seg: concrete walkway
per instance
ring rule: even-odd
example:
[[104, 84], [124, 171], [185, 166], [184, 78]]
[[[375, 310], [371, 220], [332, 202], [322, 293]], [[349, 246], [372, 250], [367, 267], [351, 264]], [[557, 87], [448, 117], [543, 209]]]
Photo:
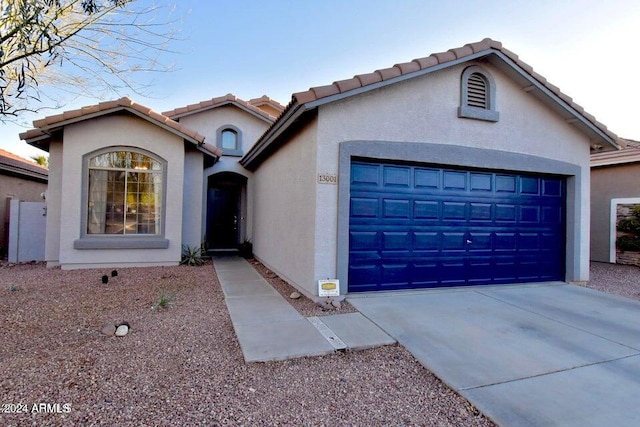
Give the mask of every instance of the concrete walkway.
[[568, 284], [485, 287], [349, 297], [348, 301], [403, 345], [430, 370], [501, 426], [640, 426], [640, 302]]
[[262, 362], [328, 354], [337, 351], [360, 349], [395, 343], [395, 341], [374, 324], [359, 313], [340, 314], [328, 316], [305, 318], [284, 298], [243, 258], [232, 257], [214, 257], [214, 266], [222, 288], [233, 325], [246, 362]]

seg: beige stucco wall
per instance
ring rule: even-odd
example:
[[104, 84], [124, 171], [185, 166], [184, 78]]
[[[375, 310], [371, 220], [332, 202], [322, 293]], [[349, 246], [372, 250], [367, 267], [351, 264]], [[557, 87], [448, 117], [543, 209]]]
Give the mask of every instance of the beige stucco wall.
[[48, 267], [55, 267], [59, 265], [60, 253], [60, 235], [61, 233], [60, 224], [62, 216], [62, 179], [64, 175], [64, 171], [62, 167], [63, 161], [63, 151], [62, 142], [58, 141], [52, 141], [49, 146], [49, 165], [48, 186], [46, 196], [47, 215], [46, 222], [45, 259]]
[[[200, 134], [205, 136], [207, 143], [217, 146], [217, 133], [220, 128], [231, 125], [239, 129], [241, 133], [241, 140], [242, 152], [246, 153], [268, 127], [270, 123], [234, 106], [229, 105], [208, 110], [180, 118], [180, 123], [191, 129], [197, 130]], [[242, 200], [240, 224], [241, 239], [252, 239], [253, 215], [254, 208], [252, 195], [254, 191], [252, 179], [252, 173], [244, 168], [238, 162], [241, 156], [227, 156], [223, 155], [217, 163], [204, 171], [202, 193], [203, 212], [202, 217], [202, 229], [201, 240], [204, 240], [206, 231], [207, 181], [209, 176], [223, 172], [233, 172], [248, 178], [247, 187], [243, 193]]]
[[[254, 174], [255, 217], [254, 222], [254, 252], [257, 258], [287, 281], [308, 296], [316, 295], [314, 278], [315, 274], [316, 228], [316, 122], [312, 121], [279, 150], [277, 155], [266, 160]], [[335, 216], [335, 212], [329, 213]]]
[[[494, 77], [496, 85], [496, 108], [500, 114], [499, 123], [457, 118], [460, 95], [460, 75], [467, 64], [436, 72], [319, 107], [316, 173], [338, 173], [339, 144], [344, 141], [362, 140], [369, 141], [403, 141], [464, 146], [522, 153], [566, 162], [580, 166], [583, 185], [580, 189], [578, 208], [582, 214], [580, 218], [587, 224], [589, 212], [589, 142], [586, 136], [560, 118], [547, 107], [525, 92], [511, 80], [490, 65], [482, 64]], [[315, 280], [336, 275], [337, 224], [335, 210], [338, 198], [338, 186], [314, 185], [316, 189], [315, 258], [313, 275]], [[588, 265], [589, 229], [585, 227], [580, 237], [575, 236], [573, 217], [567, 220], [567, 240], [575, 240], [578, 261], [567, 274], [569, 280], [588, 280]]]
[[202, 203], [203, 181], [203, 153], [193, 149], [186, 151], [184, 159], [184, 178], [182, 222], [182, 244], [191, 247], [199, 247], [202, 242], [202, 227], [203, 207]]
[[[66, 126], [64, 130], [64, 139], [62, 160], [61, 197], [62, 214], [57, 227], [60, 231], [59, 261], [63, 268], [85, 268], [101, 266], [154, 265], [171, 265], [180, 262], [182, 235], [182, 211], [185, 156], [183, 139], [142, 119], [127, 115], [114, 115], [101, 117]], [[84, 155], [109, 146], [135, 147], [150, 151], [168, 162], [166, 174], [166, 190], [164, 196], [166, 208], [163, 220], [165, 224], [165, 238], [169, 240], [168, 249], [134, 249], [80, 250], [74, 249], [74, 240], [80, 238], [81, 229], [83, 160]]]
[[591, 173], [591, 260], [610, 263], [610, 230], [611, 200], [615, 198], [640, 198], [640, 164], [631, 164], [592, 168]]

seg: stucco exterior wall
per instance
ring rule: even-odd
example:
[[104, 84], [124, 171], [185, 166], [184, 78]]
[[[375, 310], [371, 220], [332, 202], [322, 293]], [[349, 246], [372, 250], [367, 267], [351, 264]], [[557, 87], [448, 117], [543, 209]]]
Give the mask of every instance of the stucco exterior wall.
[[193, 150], [185, 152], [184, 163], [184, 176], [182, 224], [182, 244], [192, 247], [199, 247], [202, 242], [202, 225], [203, 207], [202, 203], [203, 181], [203, 153]]
[[62, 166], [63, 162], [63, 151], [62, 142], [58, 141], [51, 141], [49, 148], [49, 170], [46, 206], [47, 206], [46, 230], [45, 251], [45, 259], [48, 267], [55, 267], [59, 265], [60, 255], [60, 237], [61, 231], [60, 227], [62, 215], [62, 180], [64, 173]]
[[[496, 85], [496, 108], [500, 115], [498, 123], [458, 118], [457, 111], [460, 100], [460, 77], [467, 64], [443, 70], [321, 106], [318, 115], [317, 150], [317, 173], [338, 173], [340, 143], [348, 141], [410, 142], [424, 144], [423, 154], [428, 156], [429, 144], [438, 144], [524, 154], [571, 164], [578, 168], [577, 179], [568, 178], [567, 219], [567, 280], [574, 281], [588, 280], [588, 263], [589, 229], [580, 225], [589, 223], [589, 142], [586, 136], [560, 118], [547, 107], [528, 94], [498, 70], [487, 64], [480, 65], [492, 74]], [[338, 186], [319, 185], [316, 193], [315, 256], [315, 279], [336, 276], [338, 230], [335, 215], [335, 207], [338, 202]], [[504, 169], [510, 169], [510, 164], [504, 164]], [[483, 167], [479, 160], [475, 166]], [[472, 165], [474, 160], [466, 159]]]
[[610, 244], [611, 234], [610, 230], [611, 206], [611, 200], [615, 198], [640, 198], [640, 189], [638, 185], [640, 181], [640, 163], [592, 168], [591, 170], [591, 260], [602, 262], [610, 262]]
[[[0, 194], [3, 205], [0, 211], [0, 254], [6, 253], [8, 240], [7, 242], [9, 215], [8, 216], [9, 207], [9, 199], [13, 199], [25, 201], [42, 201], [41, 194], [47, 190], [47, 183], [8, 175], [0, 174]], [[40, 237], [44, 239], [45, 235]]]
[[[153, 265], [174, 265], [180, 261], [182, 237], [182, 211], [185, 156], [183, 139], [139, 118], [127, 115], [112, 115], [65, 126], [62, 162], [62, 170], [60, 200], [64, 210], [57, 225], [60, 232], [59, 261], [63, 268], [86, 268], [102, 266]], [[82, 192], [83, 166], [83, 156], [109, 146], [135, 147], [147, 150], [167, 161], [166, 180], [166, 190], [163, 196], [166, 205], [164, 219], [165, 238], [169, 240], [168, 249], [74, 249], [74, 241], [80, 238], [81, 234], [83, 196]]]
[[[254, 188], [255, 208], [253, 249], [255, 256], [271, 269], [306, 295], [311, 296], [316, 294], [315, 288], [316, 212], [316, 124], [314, 120], [282, 147], [277, 154], [266, 160], [254, 174]], [[329, 214], [335, 216], [335, 211]]]
[[[246, 153], [268, 127], [270, 123], [234, 106], [224, 106], [189, 115], [179, 119], [180, 123], [191, 129], [197, 130], [200, 134], [205, 136], [207, 143], [217, 146], [218, 130], [226, 126], [233, 126], [241, 132], [241, 143], [242, 153]], [[241, 239], [252, 239], [253, 233], [253, 200], [250, 196], [253, 192], [252, 173], [239, 164], [240, 156], [223, 155], [216, 164], [204, 170], [204, 181], [202, 189], [202, 198], [203, 214], [201, 219], [202, 225], [201, 241], [205, 239], [206, 228], [207, 184], [207, 178], [212, 175], [223, 172], [233, 172], [248, 178], [247, 187], [244, 191], [242, 200], [247, 202], [242, 204], [241, 208], [240, 229]]]

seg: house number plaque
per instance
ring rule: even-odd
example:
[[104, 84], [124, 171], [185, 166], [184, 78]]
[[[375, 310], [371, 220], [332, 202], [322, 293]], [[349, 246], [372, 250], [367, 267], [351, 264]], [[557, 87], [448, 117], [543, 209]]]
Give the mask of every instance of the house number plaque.
[[318, 183], [321, 184], [330, 184], [337, 185], [338, 181], [338, 177], [337, 174], [318, 173]]

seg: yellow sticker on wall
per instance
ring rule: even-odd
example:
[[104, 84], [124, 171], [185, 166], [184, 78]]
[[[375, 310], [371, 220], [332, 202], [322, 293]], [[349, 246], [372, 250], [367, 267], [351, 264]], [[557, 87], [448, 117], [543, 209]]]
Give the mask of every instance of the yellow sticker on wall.
[[319, 280], [318, 282], [319, 296], [323, 297], [328, 296], [340, 296], [339, 284], [339, 280], [335, 279], [331, 280]]

